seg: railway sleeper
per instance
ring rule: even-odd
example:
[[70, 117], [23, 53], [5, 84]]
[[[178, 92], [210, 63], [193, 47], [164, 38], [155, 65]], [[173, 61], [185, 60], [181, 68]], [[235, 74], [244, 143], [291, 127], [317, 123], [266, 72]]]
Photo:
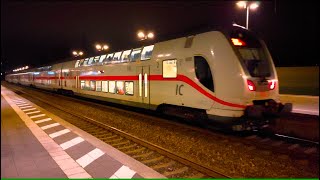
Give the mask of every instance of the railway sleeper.
[[113, 146], [120, 146], [132, 143], [128, 140], [126, 141], [121, 142], [113, 144], [111, 145]]
[[184, 167], [176, 169], [175, 169], [172, 171], [166, 171], [162, 174], [167, 177], [168, 177], [184, 173], [188, 171], [190, 169], [188, 167], [184, 166]]
[[153, 154], [155, 153], [152, 151], [150, 151], [150, 152], [137, 155], [133, 155], [132, 157], [136, 159], [140, 159], [147, 158]]
[[133, 148], [137, 146], [137, 144], [131, 144], [133, 145], [121, 147], [117, 148], [118, 150], [125, 151], [127, 149]]
[[158, 164], [150, 167], [153, 169], [157, 170], [158, 171], [165, 168], [169, 168], [175, 165], [177, 163], [175, 162], [171, 160], [172, 161], [166, 162], [168, 163]]
[[159, 156], [155, 158], [154, 158], [141, 161], [143, 164], [150, 164], [158, 162], [163, 160], [164, 158], [164, 156]]
[[140, 152], [141, 151], [145, 150], [147, 148], [144, 147], [142, 147], [131, 151], [125, 152], [126, 154], [130, 155], [131, 154], [135, 154]]

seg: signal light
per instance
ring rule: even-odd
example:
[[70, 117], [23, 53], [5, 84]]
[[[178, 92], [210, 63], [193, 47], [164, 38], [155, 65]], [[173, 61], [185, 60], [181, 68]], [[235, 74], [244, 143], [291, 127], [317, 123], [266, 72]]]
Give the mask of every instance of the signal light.
[[251, 80], [247, 80], [247, 85], [249, 90], [251, 91], [255, 91], [256, 89], [256, 88], [254, 84]]
[[232, 42], [235, 46], [244, 46], [247, 44], [245, 42], [237, 38], [231, 38]]
[[276, 84], [276, 80], [269, 80], [268, 83], [269, 89], [271, 90], [275, 89]]

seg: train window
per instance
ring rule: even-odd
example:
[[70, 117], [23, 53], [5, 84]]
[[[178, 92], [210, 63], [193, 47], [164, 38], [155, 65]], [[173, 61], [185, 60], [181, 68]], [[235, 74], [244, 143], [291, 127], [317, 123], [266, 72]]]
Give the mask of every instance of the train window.
[[116, 81], [116, 93], [120, 95], [123, 95], [124, 93], [124, 82], [122, 81]]
[[111, 93], [115, 93], [115, 81], [109, 81], [109, 92]]
[[86, 58], [84, 61], [83, 65], [88, 65], [88, 62], [89, 58]]
[[117, 63], [120, 62], [121, 52], [122, 54], [121, 50], [120, 52], [116, 52], [114, 55], [113, 59], [113, 63]]
[[141, 54], [141, 48], [137, 48], [139, 49], [134, 49], [131, 54], [130, 59], [131, 62], [136, 62], [134, 61], [140, 60]]
[[155, 45], [151, 45], [149, 46], [145, 46], [143, 49], [141, 56], [141, 60], [147, 60], [151, 58], [152, 53], [154, 46]]
[[82, 67], [84, 63], [84, 59], [81, 59], [79, 63], [79, 68], [81, 65]]
[[99, 63], [101, 63], [105, 61], [106, 61], [106, 59], [107, 55], [101, 55], [99, 61]]
[[90, 81], [90, 90], [95, 91], [96, 87], [96, 82], [94, 81]]
[[83, 89], [87, 90], [90, 90], [90, 81], [86, 80], [88, 81], [85, 81], [85, 88]]
[[121, 62], [128, 62], [129, 61], [129, 57], [131, 52], [131, 50], [127, 50], [123, 52], [121, 58]]
[[108, 81], [102, 81], [102, 92], [108, 92]]
[[75, 68], [79, 66], [80, 60], [77, 60], [75, 64]]
[[113, 57], [114, 54], [112, 53], [107, 55], [107, 59], [105, 60], [104, 61], [105, 65], [107, 63], [110, 63], [112, 61]]
[[125, 81], [125, 94], [128, 95], [133, 95], [134, 93], [133, 94], [134, 86], [134, 82], [132, 81]]
[[164, 60], [163, 63], [163, 78], [176, 78], [177, 76], [177, 60]]
[[194, 57], [195, 69], [196, 77], [197, 77], [200, 83], [213, 92], [214, 92], [214, 86], [213, 79], [209, 64], [207, 63], [206, 59], [200, 56], [196, 56]]
[[100, 56], [96, 56], [95, 58], [94, 56], [94, 59], [92, 63], [93, 64], [95, 64], [99, 62], [99, 60]]
[[88, 66], [89, 65], [93, 64], [94, 57], [91, 57], [88, 62]]
[[96, 81], [96, 91], [101, 91], [101, 81]]
[[86, 81], [82, 80], [80, 82], [80, 87], [81, 89], [85, 89], [85, 82]]

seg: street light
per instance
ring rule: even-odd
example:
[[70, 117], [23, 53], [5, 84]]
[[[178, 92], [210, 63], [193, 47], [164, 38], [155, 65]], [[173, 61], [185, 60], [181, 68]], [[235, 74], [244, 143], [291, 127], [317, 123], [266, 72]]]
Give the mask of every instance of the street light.
[[258, 2], [253, 2], [243, 1], [239, 1], [237, 4], [238, 7], [246, 9], [246, 29], [249, 29], [249, 12], [251, 8], [253, 10], [258, 8], [259, 6]]
[[96, 44], [96, 46], [95, 46], [98, 51], [106, 50], [109, 49], [109, 46], [105, 44], [104, 45]]
[[84, 53], [81, 51], [73, 51], [72, 53], [75, 57], [80, 56], [82, 56]]
[[146, 34], [142, 31], [138, 31], [137, 35], [140, 40], [153, 39], [154, 37], [154, 33], [152, 32], [148, 32], [150, 33]]
[[13, 70], [13, 72], [15, 72], [25, 70], [29, 68], [29, 66], [25, 66], [25, 67], [18, 68]]

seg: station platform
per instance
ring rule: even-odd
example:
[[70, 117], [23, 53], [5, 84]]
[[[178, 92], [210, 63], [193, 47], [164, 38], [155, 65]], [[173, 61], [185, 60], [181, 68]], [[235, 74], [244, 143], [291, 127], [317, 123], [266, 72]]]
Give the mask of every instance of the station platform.
[[25, 99], [6, 88], [1, 85], [1, 178], [124, 178], [128, 179], [133, 178], [167, 178], [132, 158], [67, 122]]
[[280, 97], [280, 101], [284, 103], [291, 103], [293, 104], [293, 108], [292, 112], [296, 113], [314, 115], [319, 116], [319, 96], [298, 95], [297, 95], [281, 94]]

